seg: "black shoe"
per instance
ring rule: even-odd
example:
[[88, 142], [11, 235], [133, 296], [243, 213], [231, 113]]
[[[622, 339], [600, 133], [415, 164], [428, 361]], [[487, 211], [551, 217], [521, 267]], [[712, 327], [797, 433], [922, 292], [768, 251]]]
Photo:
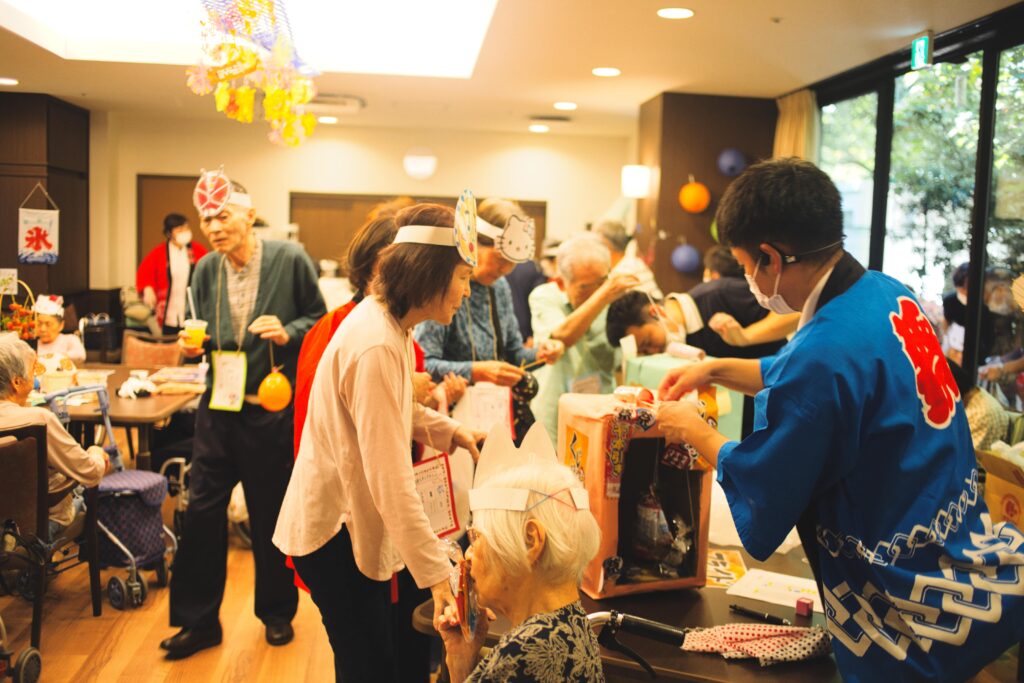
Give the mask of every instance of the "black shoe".
[[166, 658], [171, 660], [182, 659], [190, 656], [201, 650], [218, 645], [222, 642], [222, 632], [219, 624], [213, 628], [203, 628], [183, 629], [175, 635], [162, 641], [159, 646], [167, 652]]
[[290, 623], [285, 622], [283, 623], [271, 623], [266, 625], [265, 637], [267, 642], [273, 646], [282, 646], [292, 641], [294, 637], [294, 632]]

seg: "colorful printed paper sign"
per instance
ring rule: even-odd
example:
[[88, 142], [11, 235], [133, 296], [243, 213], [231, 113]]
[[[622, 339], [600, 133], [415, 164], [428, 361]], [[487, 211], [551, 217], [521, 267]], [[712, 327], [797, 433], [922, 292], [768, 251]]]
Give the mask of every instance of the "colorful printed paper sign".
[[20, 208], [19, 213], [19, 227], [18, 262], [28, 264], [41, 264], [52, 265], [57, 262], [59, 254], [59, 210], [43, 210]]

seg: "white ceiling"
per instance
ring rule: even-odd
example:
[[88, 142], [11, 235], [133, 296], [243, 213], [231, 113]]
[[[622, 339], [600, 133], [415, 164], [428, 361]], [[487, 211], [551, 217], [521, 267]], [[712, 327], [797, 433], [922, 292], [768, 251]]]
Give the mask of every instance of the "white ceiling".
[[[470, 79], [434, 78], [326, 73], [316, 78], [320, 92], [357, 95], [368, 103], [364, 111], [341, 120], [343, 125], [462, 129], [524, 132], [531, 114], [552, 115], [554, 101], [569, 100], [580, 104], [570, 124], [552, 124], [552, 133], [629, 136], [635, 132], [638, 105], [664, 91], [764, 97], [775, 97], [902, 48], [908, 48], [912, 37], [928, 29], [939, 33], [1013, 4], [1012, 0], [580, 0], [499, 0]], [[0, 75], [20, 79], [20, 86], [1, 90], [49, 93], [93, 110], [158, 114], [183, 118], [216, 117], [212, 96], [198, 97], [186, 89], [184, 67], [65, 60], [10, 31], [0, 27]], [[697, 14], [689, 20], [669, 21], [656, 17], [656, 9], [667, 6], [688, 6]], [[619, 78], [596, 78], [589, 72], [596, 66], [616, 66], [623, 71]], [[386, 44], [392, 39], [387, 24], [365, 27]], [[429, 34], [422, 45], [393, 44], [395, 50], [430, 50]], [[0, 25], [11, 26], [2, 13], [6, 6], [0, 2]]]

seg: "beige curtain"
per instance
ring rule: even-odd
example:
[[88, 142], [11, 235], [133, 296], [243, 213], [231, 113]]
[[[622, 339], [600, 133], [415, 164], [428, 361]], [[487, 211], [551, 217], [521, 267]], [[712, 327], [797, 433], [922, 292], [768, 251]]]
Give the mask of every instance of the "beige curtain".
[[814, 91], [805, 89], [777, 99], [779, 114], [775, 134], [773, 156], [777, 158], [793, 156], [817, 163], [820, 131], [820, 116]]

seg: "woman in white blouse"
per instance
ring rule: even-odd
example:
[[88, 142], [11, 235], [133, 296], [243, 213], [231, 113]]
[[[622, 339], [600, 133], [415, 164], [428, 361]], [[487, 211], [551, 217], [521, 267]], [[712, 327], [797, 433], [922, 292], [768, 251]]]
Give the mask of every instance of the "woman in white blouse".
[[431, 588], [438, 624], [445, 605], [454, 603], [448, 580], [450, 564], [433, 531], [415, 487], [410, 448], [411, 438], [445, 452], [461, 446], [477, 457], [477, 445], [484, 436], [413, 402], [413, 354], [411, 329], [427, 319], [448, 325], [468, 293], [472, 269], [456, 248], [453, 210], [439, 205], [419, 204], [400, 211], [394, 219], [399, 232], [394, 244], [382, 251], [373, 296], [365, 298], [342, 322], [323, 355], [313, 381], [301, 444], [273, 540], [293, 561], [319, 609], [335, 655], [336, 676], [339, 681], [398, 681], [399, 649], [395, 647], [396, 629], [411, 629], [411, 623], [393, 626], [390, 619], [391, 577], [405, 565], [420, 588]]

